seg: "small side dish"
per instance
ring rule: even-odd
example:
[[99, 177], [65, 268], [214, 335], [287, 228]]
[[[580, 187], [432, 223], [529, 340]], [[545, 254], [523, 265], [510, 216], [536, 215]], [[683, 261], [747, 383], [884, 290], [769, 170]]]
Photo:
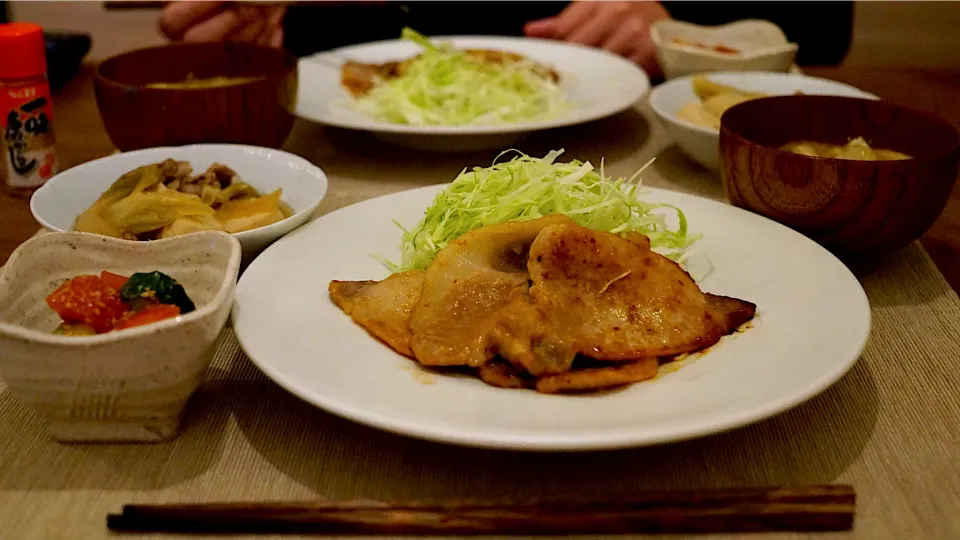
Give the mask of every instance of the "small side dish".
[[880, 149], [872, 148], [863, 137], [856, 137], [844, 145], [836, 145], [810, 141], [798, 141], [785, 144], [780, 149], [797, 154], [821, 158], [857, 160], [862, 161], [879, 161], [912, 159], [908, 155], [888, 149]]
[[202, 379], [233, 303], [235, 285], [241, 261], [241, 245], [236, 236], [218, 231], [206, 231], [148, 243], [126, 241], [106, 236], [71, 232], [42, 233], [21, 245], [10, 258], [0, 278], [0, 375], [11, 391], [44, 419], [52, 436], [59, 441], [88, 442], [158, 442], [177, 435], [186, 404]]
[[161, 272], [136, 273], [128, 277], [104, 271], [98, 275], [80, 275], [66, 281], [46, 298], [46, 304], [60, 316], [62, 323], [54, 330], [54, 334], [74, 336], [89, 336], [151, 324], [194, 311], [195, 305], [182, 286], [175, 279]]
[[652, 23], [650, 30], [651, 38], [656, 48], [657, 57], [667, 79], [700, 73], [717, 72], [788, 72], [793, 64], [799, 45], [789, 42], [783, 31], [773, 22], [761, 20], [743, 20], [719, 26], [702, 26], [671, 19], [663, 19]]
[[423, 47], [423, 52], [406, 60], [372, 64], [347, 61], [341, 68], [341, 84], [352, 96], [355, 109], [370, 117], [396, 124], [447, 126], [492, 125], [515, 123], [553, 118], [566, 111], [566, 96], [558, 85], [560, 78], [556, 70], [533, 61], [519, 54], [504, 51], [480, 49], [459, 50], [444, 44], [437, 44], [407, 27], [401, 37]]
[[232, 233], [250, 230], [276, 223], [291, 215], [290, 209], [281, 201], [282, 188], [264, 196], [239, 178], [236, 172], [223, 164], [213, 163], [203, 174], [195, 175], [189, 162], [167, 159], [162, 162], [139, 167], [123, 175], [84, 212], [78, 216], [74, 227], [76, 231], [92, 233], [131, 240], [152, 240], [172, 237], [203, 230], [217, 230]]
[[742, 102], [768, 96], [765, 93], [745, 90], [714, 82], [703, 75], [692, 77], [692, 88], [699, 100], [687, 104], [677, 113], [677, 117], [697, 125], [719, 130], [722, 115], [727, 109]]
[[[747, 72], [729, 72], [689, 75], [666, 82], [651, 92], [650, 105], [659, 119], [665, 126], [679, 149], [693, 160], [709, 170], [720, 172], [719, 141], [721, 118], [727, 116], [732, 107], [760, 101], [766, 101], [776, 96], [787, 96], [834, 95], [878, 99], [878, 97], [848, 85], [826, 79], [795, 74]], [[776, 116], [762, 120], [764, 125], [784, 122]], [[795, 137], [780, 140], [776, 143], [778, 147], [786, 143], [801, 140]], [[850, 134], [854, 136], [869, 134], [861, 130]], [[824, 141], [835, 142], [847, 142], [832, 137]]]

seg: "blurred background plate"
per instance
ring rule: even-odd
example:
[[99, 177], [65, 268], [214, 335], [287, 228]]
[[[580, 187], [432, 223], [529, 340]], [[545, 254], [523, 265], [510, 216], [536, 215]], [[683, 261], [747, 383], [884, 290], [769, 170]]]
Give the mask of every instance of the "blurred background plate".
[[542, 121], [490, 126], [420, 126], [393, 124], [367, 117], [351, 108], [351, 98], [341, 84], [340, 65], [347, 60], [374, 63], [405, 59], [417, 55], [421, 48], [409, 41], [393, 40], [346, 47], [301, 59], [299, 97], [296, 112], [301, 117], [331, 126], [368, 131], [396, 144], [420, 149], [437, 150], [471, 150], [507, 146], [533, 131], [584, 123], [618, 113], [634, 105], [645, 96], [650, 87], [649, 79], [642, 69], [627, 60], [601, 50], [562, 42], [521, 38], [491, 37], [438, 37], [433, 39], [452, 43], [455, 47], [500, 50], [518, 53], [555, 68], [560, 74], [560, 84], [572, 103], [572, 110], [559, 117]]

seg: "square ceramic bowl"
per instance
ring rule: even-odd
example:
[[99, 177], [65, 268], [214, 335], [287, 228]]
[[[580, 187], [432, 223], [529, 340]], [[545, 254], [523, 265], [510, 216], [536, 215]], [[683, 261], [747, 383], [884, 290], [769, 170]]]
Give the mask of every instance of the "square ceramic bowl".
[[[657, 57], [666, 79], [670, 79], [690, 74], [717, 71], [748, 71], [787, 72], [792, 68], [798, 49], [797, 44], [789, 42], [781, 29], [770, 21], [751, 19], [718, 26], [704, 26], [667, 19], [655, 22], [651, 27], [651, 37], [656, 47]], [[718, 50], [717, 46], [730, 51]]]
[[240, 178], [264, 194], [282, 188], [281, 200], [291, 208], [293, 214], [278, 223], [234, 234], [243, 248], [243, 260], [246, 264], [273, 242], [310, 220], [327, 191], [328, 184], [326, 175], [321, 169], [303, 158], [280, 150], [251, 146], [228, 144], [200, 144], [175, 147], [159, 147], [116, 154], [88, 162], [59, 173], [34, 193], [29, 206], [36, 220], [46, 229], [59, 232], [72, 231], [77, 217], [88, 208], [122, 175], [138, 167], [163, 161], [168, 158], [190, 162], [195, 172], [203, 172], [211, 163], [218, 162], [236, 171]]
[[[690, 158], [711, 171], [720, 172], [720, 134], [718, 129], [699, 125], [678, 117], [679, 111], [688, 104], [699, 100], [692, 86], [693, 76], [684, 76], [659, 85], [650, 93], [649, 102], [656, 115], [668, 131], [677, 146]], [[825, 79], [796, 74], [747, 72], [708, 73], [707, 78], [717, 83], [748, 91], [760, 92], [770, 95], [787, 95], [797, 93], [879, 99], [874, 95], [849, 85]], [[775, 123], [777, 118], [770, 118], [770, 122]]]
[[[157, 442], [176, 437], [185, 406], [212, 359], [215, 344], [230, 311], [242, 253], [239, 242], [230, 234], [210, 231], [150, 242], [136, 242], [77, 232], [43, 234], [24, 243], [11, 256], [0, 277], [0, 376], [14, 395], [33, 408], [46, 421], [50, 435], [62, 442]], [[51, 334], [61, 319], [45, 304], [45, 297], [67, 279], [84, 274], [98, 274], [104, 270], [127, 275], [137, 272], [163, 271], [181, 283], [198, 308], [193, 312], [149, 325], [93, 336], [65, 336]]]

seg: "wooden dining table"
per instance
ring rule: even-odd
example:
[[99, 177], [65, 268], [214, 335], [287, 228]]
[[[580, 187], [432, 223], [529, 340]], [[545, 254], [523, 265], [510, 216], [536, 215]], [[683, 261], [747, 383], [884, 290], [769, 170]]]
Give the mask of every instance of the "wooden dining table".
[[[242, 350], [230, 326], [223, 331], [207, 376], [190, 402], [179, 438], [163, 444], [60, 444], [50, 439], [40, 418], [0, 381], [0, 539], [116, 538], [105, 529], [105, 516], [128, 503], [295, 500], [380, 500], [527, 499], [547, 494], [565, 497], [624, 498], [639, 490], [809, 485], [831, 483], [851, 484], [857, 492], [857, 515], [852, 532], [838, 534], [716, 535], [721, 539], [842, 539], [884, 540], [960, 538], [960, 468], [956, 463], [960, 440], [960, 368], [960, 298], [960, 185], [956, 186], [939, 221], [920, 240], [857, 274], [871, 305], [872, 327], [869, 342], [854, 367], [826, 391], [779, 415], [733, 431], [666, 445], [604, 452], [539, 454], [463, 448], [413, 439], [368, 428], [324, 412], [287, 393], [258, 370]], [[463, 167], [489, 164], [498, 152], [428, 153], [396, 148], [368, 134], [330, 128], [299, 120], [284, 148], [321, 166], [330, 178], [329, 191], [319, 210], [320, 215], [367, 198], [424, 185], [450, 181]], [[608, 174], [628, 176], [655, 156], [643, 183], [725, 201], [720, 179], [686, 159], [643, 102], [633, 109], [597, 122], [534, 134], [517, 146], [532, 155], [563, 147], [566, 157], [605, 163]], [[847, 82], [887, 100], [929, 110], [960, 125], [960, 70], [804, 68], [809, 74]], [[54, 96], [57, 149], [65, 169], [115, 152], [100, 121], [88, 67]], [[29, 201], [0, 194], [0, 263], [40, 229], [29, 212]]]

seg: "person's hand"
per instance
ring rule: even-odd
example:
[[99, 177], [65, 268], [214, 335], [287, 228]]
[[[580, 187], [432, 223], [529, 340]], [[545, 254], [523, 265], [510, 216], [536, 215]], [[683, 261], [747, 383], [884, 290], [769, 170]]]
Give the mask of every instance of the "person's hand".
[[161, 30], [169, 39], [193, 42], [226, 41], [238, 41], [278, 47], [282, 46], [283, 40], [282, 20], [286, 10], [285, 3], [276, 2], [271, 4], [212, 1], [177, 1], [166, 4], [161, 14], [159, 24]]
[[650, 37], [649, 27], [654, 21], [670, 17], [667, 12], [659, 2], [647, 1], [622, 1], [614, 2], [582, 0], [573, 2], [557, 16], [529, 22], [524, 26], [524, 33], [531, 37], [561, 40], [600, 48], [625, 57], [639, 64], [649, 72], [654, 73], [659, 71], [655, 56], [655, 48]]

